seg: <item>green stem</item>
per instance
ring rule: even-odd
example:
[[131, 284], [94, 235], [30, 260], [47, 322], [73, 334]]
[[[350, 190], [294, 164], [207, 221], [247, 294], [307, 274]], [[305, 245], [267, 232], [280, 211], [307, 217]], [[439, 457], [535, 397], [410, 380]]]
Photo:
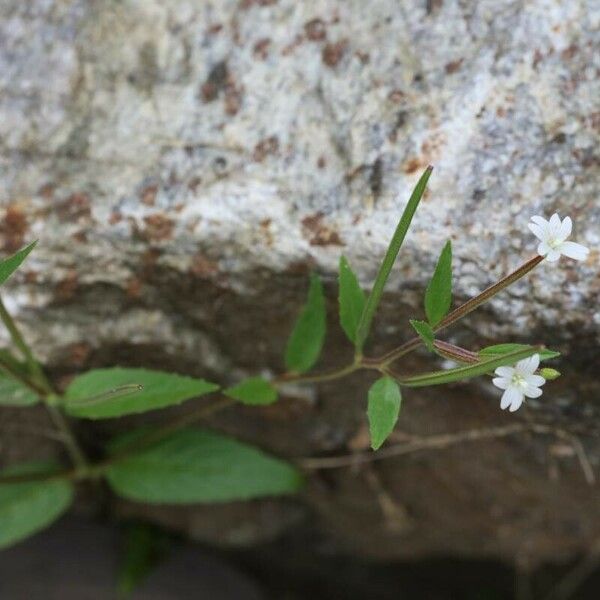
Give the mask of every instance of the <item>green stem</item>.
[[350, 374], [360, 369], [363, 365], [358, 361], [347, 366], [326, 372], [308, 375], [284, 374], [272, 380], [273, 385], [278, 386], [293, 383], [317, 383], [330, 381], [338, 379]]
[[47, 380], [44, 374], [23, 337], [14, 320], [8, 311], [2, 299], [0, 297], [0, 318], [6, 327], [15, 346], [19, 349], [26, 361], [29, 370], [32, 376], [43, 386], [47, 387]]
[[61, 434], [61, 437], [74, 465], [81, 469], [87, 468], [88, 462], [73, 433], [66, 418], [61, 411], [47, 401], [50, 396], [56, 395], [55, 390], [43, 371], [21, 333], [16, 323], [6, 308], [4, 303], [0, 297], [0, 319], [4, 324], [8, 331], [14, 344], [24, 356], [27, 364], [28, 374], [22, 378], [28, 387], [40, 395], [53, 422]]

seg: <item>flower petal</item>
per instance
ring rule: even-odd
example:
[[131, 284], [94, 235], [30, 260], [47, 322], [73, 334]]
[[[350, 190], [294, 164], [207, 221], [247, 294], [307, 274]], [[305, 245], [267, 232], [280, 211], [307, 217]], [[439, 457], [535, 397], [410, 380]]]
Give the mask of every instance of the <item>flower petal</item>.
[[546, 256], [549, 252], [553, 251], [552, 250], [548, 244], [544, 241], [543, 241], [537, 246], [537, 251], [540, 256]]
[[531, 385], [537, 387], [543, 386], [546, 382], [545, 378], [539, 375], [534, 374], [526, 377], [526, 381], [528, 385]]
[[[561, 255], [561, 252], [557, 249], [550, 249], [550, 250], [546, 255], [546, 260], [549, 262], [554, 262], [558, 261]], [[567, 243], [566, 241], [565, 244]]]
[[577, 260], [586, 260], [589, 253], [589, 249], [583, 245], [573, 242], [567, 241], [562, 243], [559, 249], [561, 253], [570, 258]]
[[522, 404], [524, 400], [524, 395], [520, 394], [518, 398], [513, 400], [513, 401], [510, 406], [509, 409], [510, 412], [514, 412], [519, 409]]
[[532, 216], [530, 220], [537, 224], [544, 229], [549, 225], [547, 224], [549, 224], [547, 220], [540, 216]]
[[513, 404], [517, 402], [521, 403], [523, 399], [523, 394], [516, 388], [511, 386], [503, 393], [500, 406], [502, 410], [506, 409], [510, 406], [511, 408]]
[[543, 392], [542, 391], [539, 387], [532, 386], [528, 385], [525, 389], [523, 394], [527, 397], [532, 398], [536, 398], [541, 396]]
[[506, 366], [502, 366], [497, 368], [496, 367], [495, 374], [501, 377], [510, 378], [514, 375], [515, 369], [512, 367]]
[[555, 212], [551, 217], [549, 221], [549, 228], [556, 236], [557, 235], [561, 225], [561, 221], [559, 215]]
[[530, 223], [529, 222], [528, 227], [531, 231], [539, 240], [543, 241], [545, 238], [544, 229], [539, 225], [534, 223]]
[[493, 378], [492, 383], [497, 387], [500, 389], [505, 390], [510, 386], [510, 379], [503, 377], [495, 377], [497, 378]]
[[571, 235], [572, 229], [572, 222], [571, 218], [567, 216], [562, 222], [558, 230], [558, 236], [557, 234], [558, 239], [565, 240]]
[[516, 364], [516, 368], [521, 374], [526, 375], [532, 375], [537, 369], [539, 365], [540, 359], [539, 354], [535, 354], [531, 356], [520, 361]]

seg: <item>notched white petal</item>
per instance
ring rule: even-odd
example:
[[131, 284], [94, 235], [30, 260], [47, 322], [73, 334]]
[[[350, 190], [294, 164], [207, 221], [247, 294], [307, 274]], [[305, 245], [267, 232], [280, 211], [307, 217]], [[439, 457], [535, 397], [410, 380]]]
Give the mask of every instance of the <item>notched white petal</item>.
[[532, 386], [528, 385], [525, 389], [524, 391], [524, 395], [530, 398], [536, 398], [541, 396], [543, 392], [542, 391], [539, 387]]
[[577, 260], [586, 260], [588, 256], [589, 252], [588, 248], [580, 244], [574, 242], [566, 241], [561, 244], [560, 249], [561, 253], [570, 258]]
[[514, 374], [515, 369], [512, 367], [506, 366], [502, 366], [497, 368], [496, 367], [495, 374], [501, 377], [502, 377], [510, 379]]
[[497, 378], [493, 378], [492, 383], [497, 387], [500, 389], [505, 390], [509, 387], [510, 383], [510, 379], [503, 377], [495, 377]]
[[543, 241], [545, 236], [544, 237], [544, 232], [543, 228], [539, 225], [534, 223], [530, 223], [529, 222], [528, 227], [531, 231], [539, 240]]
[[548, 225], [548, 221], [544, 218], [540, 216], [533, 216], [532, 215], [531, 220], [532, 221], [540, 226], [540, 227], [544, 228]]
[[509, 387], [503, 394], [501, 400], [501, 409], [504, 410], [509, 407], [516, 403], [520, 406], [523, 399], [523, 395], [520, 391], [513, 387]]
[[558, 233], [558, 238], [562, 240], [566, 240], [571, 234], [572, 230], [572, 222], [571, 218], [567, 216], [562, 222], [559, 228]]
[[539, 354], [535, 354], [527, 358], [523, 359], [516, 364], [516, 369], [524, 374], [533, 374], [538, 367], [539, 366], [540, 358]]
[[539, 375], [533, 375], [528, 376], [527, 378], [527, 383], [536, 387], [538, 387], [543, 386], [546, 382], [545, 378]]
[[514, 412], [519, 409], [522, 404], [524, 400], [524, 397], [521, 393], [518, 398], [514, 400], [513, 401], [510, 406], [509, 409], [510, 412]]

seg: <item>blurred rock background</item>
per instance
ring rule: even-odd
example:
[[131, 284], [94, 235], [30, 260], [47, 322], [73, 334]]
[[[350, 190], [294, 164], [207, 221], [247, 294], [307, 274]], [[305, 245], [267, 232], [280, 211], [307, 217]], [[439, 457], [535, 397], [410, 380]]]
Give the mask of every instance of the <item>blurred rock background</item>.
[[[600, 539], [598, 365], [600, 330], [598, 251], [600, 240], [600, 8], [596, 1], [318, 0], [86, 0], [1, 0], [0, 11], [0, 245], [6, 254], [37, 238], [41, 243], [3, 295], [58, 384], [76, 372], [99, 365], [140, 365], [199, 375], [226, 383], [260, 370], [281, 371], [285, 339], [305, 295], [308, 271], [317, 270], [325, 278], [332, 318], [323, 365], [341, 364], [351, 353], [336, 322], [336, 267], [344, 252], [368, 289], [409, 193], [427, 163], [436, 169], [388, 289], [369, 350], [374, 354], [392, 347], [409, 337], [408, 318], [420, 317], [423, 291], [445, 239], [453, 239], [456, 303], [477, 292], [531, 256], [537, 244], [525, 225], [532, 214], [572, 216], [576, 240], [592, 248], [587, 263], [546, 264], [446, 334], [446, 339], [474, 349], [501, 341], [542, 342], [565, 353], [557, 366], [565, 375], [514, 416], [499, 411], [499, 394], [486, 382], [407, 392], [395, 442], [475, 429], [495, 430], [482, 440], [455, 442], [358, 468], [315, 471], [302, 498], [198, 508], [144, 508], [104, 498], [101, 506], [113, 515], [150, 519], [197, 540], [227, 548], [253, 547], [299, 530], [315, 532], [300, 544], [307, 556], [339, 553], [378, 562], [443, 556], [500, 559], [523, 570], [592, 554]], [[366, 447], [364, 410], [369, 377], [361, 374], [343, 382], [295, 391], [274, 407], [230, 411], [212, 419], [213, 426], [287, 457], [341, 454]], [[44, 414], [4, 409], [0, 413], [0, 458], [3, 463], [60, 449], [30, 434], [46, 426]], [[82, 424], [79, 433], [92, 453], [108, 435], [132, 423]], [[400, 367], [423, 368], [432, 361], [423, 353]], [[97, 504], [83, 492], [80, 511], [93, 512]], [[510, 436], [497, 429], [517, 424], [523, 428]]]

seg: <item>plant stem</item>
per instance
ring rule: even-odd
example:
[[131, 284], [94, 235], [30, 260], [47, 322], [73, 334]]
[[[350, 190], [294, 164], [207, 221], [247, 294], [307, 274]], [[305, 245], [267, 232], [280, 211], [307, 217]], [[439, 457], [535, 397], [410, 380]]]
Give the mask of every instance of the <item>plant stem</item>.
[[29, 370], [31, 374], [38, 382], [46, 387], [47, 380], [39, 365], [35, 359], [29, 347], [25, 341], [16, 323], [10, 314], [1, 298], [0, 299], [0, 318], [8, 330], [12, 340], [15, 345], [22, 353], [26, 361]]
[[[450, 313], [437, 325], [433, 328], [433, 332], [437, 332], [462, 318], [471, 312], [504, 289], [524, 276], [541, 263], [544, 257], [540, 256], [534, 256], [514, 271], [486, 289], [476, 296], [463, 304]], [[415, 337], [388, 353], [379, 358], [369, 360], [385, 366], [405, 355], [417, 348], [422, 342], [421, 338]]]
[[[6, 308], [4, 303], [0, 297], [0, 319], [6, 327], [13, 342], [23, 355], [26, 361], [28, 371], [28, 375], [20, 378], [28, 387], [40, 395], [53, 422], [60, 432], [64, 444], [75, 466], [84, 470], [88, 465], [87, 459], [76, 439], [64, 414], [57, 408], [48, 402], [48, 397], [55, 394], [55, 390], [43, 371], [21, 333], [16, 323]], [[7, 369], [6, 365], [2, 365]]]
[[347, 366], [319, 374], [307, 375], [285, 374], [275, 378], [271, 381], [275, 386], [279, 386], [290, 383], [316, 383], [330, 381], [338, 379], [350, 374], [358, 370], [363, 366], [361, 362], [355, 362]]

